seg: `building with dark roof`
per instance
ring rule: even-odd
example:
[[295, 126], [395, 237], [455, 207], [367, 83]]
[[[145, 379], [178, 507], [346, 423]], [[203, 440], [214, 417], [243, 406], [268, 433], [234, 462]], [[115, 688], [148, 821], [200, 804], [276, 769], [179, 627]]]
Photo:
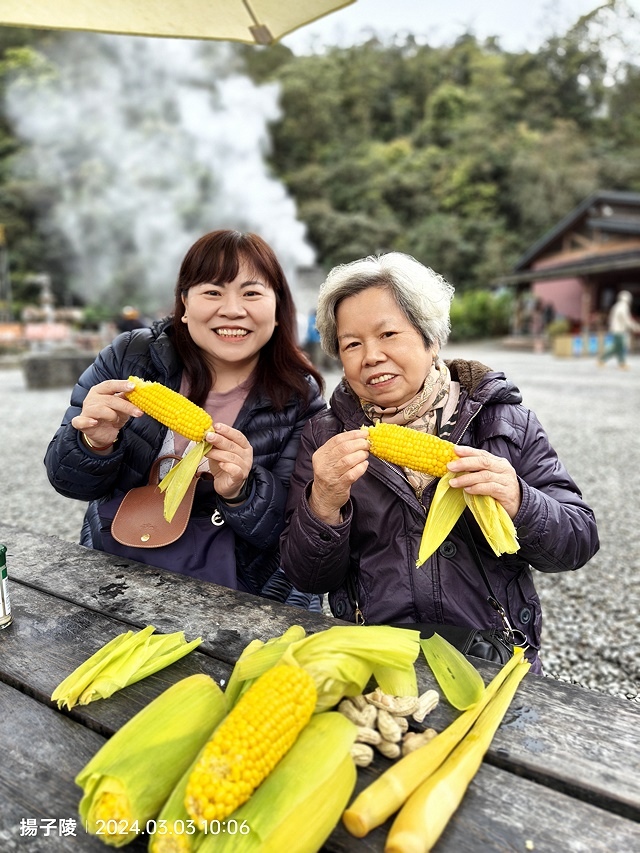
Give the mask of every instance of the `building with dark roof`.
[[[640, 193], [616, 191], [599, 191], [593, 193], [545, 234], [522, 255], [509, 274], [499, 279], [498, 284], [513, 286], [521, 298], [518, 303], [525, 301], [547, 315], [566, 319], [573, 331], [594, 331], [605, 328], [607, 315], [619, 291], [628, 290], [633, 294], [632, 313], [637, 317], [640, 313]], [[531, 308], [516, 317], [513, 331], [516, 335], [531, 331], [529, 321]]]

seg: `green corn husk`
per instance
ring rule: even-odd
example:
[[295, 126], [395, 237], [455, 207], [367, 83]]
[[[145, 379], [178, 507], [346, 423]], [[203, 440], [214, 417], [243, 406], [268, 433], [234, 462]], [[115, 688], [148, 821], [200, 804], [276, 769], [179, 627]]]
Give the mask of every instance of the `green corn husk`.
[[[204, 837], [194, 820], [189, 816], [185, 806], [186, 791], [190, 776], [202, 753], [201, 749], [180, 779], [167, 799], [157, 817], [157, 826], [163, 830], [150, 835], [148, 849], [149, 853], [196, 853]], [[218, 722], [222, 722], [223, 716]]]
[[407, 800], [395, 820], [387, 837], [384, 853], [428, 853], [433, 847], [462, 800], [467, 789], [480, 767], [484, 757], [511, 703], [520, 682], [529, 669], [528, 662], [523, 661], [513, 668], [493, 699], [488, 703], [467, 735], [459, 743], [433, 775], [421, 784]]
[[59, 708], [66, 707], [70, 710], [77, 704], [85, 705], [97, 699], [107, 698], [117, 691], [142, 679], [174, 662], [194, 649], [203, 641], [199, 638], [187, 643], [182, 631], [164, 635], [152, 635], [155, 629], [152, 625], [136, 633], [129, 631], [114, 638], [78, 667], [58, 685], [50, 698], [57, 703]]
[[318, 695], [316, 713], [330, 709], [344, 697], [359, 694], [373, 675], [383, 690], [399, 696], [418, 696], [417, 681], [413, 664], [420, 650], [419, 643], [420, 635], [418, 631], [384, 625], [364, 626], [336, 626], [306, 637], [302, 626], [293, 625], [281, 636], [272, 639], [254, 650], [245, 649], [235, 666], [230, 681], [233, 688], [230, 705], [263, 673], [278, 662], [291, 663], [304, 667], [314, 678]]
[[230, 677], [225, 693], [229, 709], [233, 707], [244, 692], [268, 669], [277, 664], [290, 644], [303, 639], [306, 635], [305, 629], [298, 625], [292, 625], [281, 635], [270, 639], [264, 643], [259, 640], [253, 640], [245, 648], [236, 663]]
[[[356, 769], [349, 752], [356, 738], [356, 726], [336, 711], [316, 714], [302, 731], [294, 744], [247, 802], [234, 811], [226, 822], [228, 827], [231, 819], [248, 832], [205, 834], [197, 853], [282, 853], [289, 850], [298, 853], [315, 853], [321, 848], [339, 820], [356, 784]], [[160, 850], [152, 853], [165, 853]]]
[[460, 714], [451, 724], [434, 738], [418, 749], [401, 758], [364, 789], [360, 793], [343, 814], [343, 822], [347, 830], [358, 839], [364, 837], [374, 828], [381, 825], [400, 808], [412, 793], [440, 767], [447, 757], [466, 736], [482, 712], [492, 701], [513, 669], [524, 666], [526, 672], [530, 665], [524, 658], [522, 648], [516, 648], [513, 656], [500, 670], [485, 689], [482, 698], [476, 705]]
[[264, 642], [258, 639], [254, 639], [244, 648], [236, 663], [225, 688], [225, 698], [227, 702], [228, 711], [233, 707], [246, 687], [248, 682], [241, 679], [239, 675], [239, 663], [264, 646]]
[[[357, 695], [361, 693], [376, 669], [387, 667], [398, 670], [395, 687], [398, 691], [394, 695], [418, 695], [413, 665], [419, 652], [419, 631], [383, 625], [366, 626], [336, 626], [312, 635], [290, 645], [282, 657], [283, 662], [293, 661], [307, 670], [314, 679], [318, 696], [315, 714], [335, 707], [343, 697]], [[406, 680], [402, 683], [401, 673], [405, 673]]]
[[223, 692], [208, 675], [198, 674], [183, 679], [167, 689], [130, 720], [109, 739], [74, 780], [84, 791], [78, 809], [83, 823], [92, 835], [100, 829], [102, 841], [114, 847], [123, 846], [136, 838], [136, 828], [142, 832], [147, 821], [155, 818], [180, 779], [195, 759], [217, 725], [227, 712]]
[[480, 673], [462, 653], [438, 634], [434, 633], [431, 637], [420, 641], [421, 648], [430, 667], [444, 695], [451, 705], [459, 710], [465, 710], [475, 705], [481, 700], [485, 687]]
[[166, 521], [171, 522], [191, 483], [202, 460], [207, 452], [211, 449], [212, 445], [203, 440], [199, 442], [178, 462], [173, 466], [160, 482], [158, 487], [165, 495], [163, 507], [163, 514]]
[[439, 481], [427, 517], [420, 544], [416, 565], [420, 566], [435, 552], [452, 530], [465, 508], [469, 508], [491, 548], [498, 556], [503, 553], [515, 553], [519, 548], [515, 527], [504, 507], [490, 495], [470, 495], [462, 489], [451, 488], [449, 483], [457, 474], [448, 471]]

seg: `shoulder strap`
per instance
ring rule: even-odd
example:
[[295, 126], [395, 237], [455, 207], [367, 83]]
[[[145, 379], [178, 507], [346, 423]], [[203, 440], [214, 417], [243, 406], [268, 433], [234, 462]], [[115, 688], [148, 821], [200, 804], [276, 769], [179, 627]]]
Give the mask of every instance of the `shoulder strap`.
[[488, 604], [499, 614], [506, 633], [515, 645], [526, 645], [526, 638], [521, 631], [513, 629], [508, 619], [506, 612], [504, 608], [497, 598], [492, 587], [485, 569], [476, 544], [474, 540], [466, 517], [463, 511], [457, 524], [462, 536], [470, 550], [475, 563], [482, 577], [489, 594], [487, 598]]

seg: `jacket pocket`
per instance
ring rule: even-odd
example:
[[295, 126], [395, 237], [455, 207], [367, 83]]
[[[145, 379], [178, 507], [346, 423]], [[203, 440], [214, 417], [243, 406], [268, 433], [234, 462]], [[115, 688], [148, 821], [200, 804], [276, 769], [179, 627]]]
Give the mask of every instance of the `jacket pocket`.
[[518, 629], [524, 633], [530, 645], [536, 649], [540, 649], [542, 629], [542, 615], [541, 604], [532, 579], [531, 571], [528, 567], [523, 569], [507, 584], [507, 604], [511, 623], [514, 629]]

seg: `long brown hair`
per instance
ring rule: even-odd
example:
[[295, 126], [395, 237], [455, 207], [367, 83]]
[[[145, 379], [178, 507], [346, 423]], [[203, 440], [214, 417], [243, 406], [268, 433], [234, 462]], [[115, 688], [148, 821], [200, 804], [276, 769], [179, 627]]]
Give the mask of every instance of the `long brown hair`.
[[218, 230], [205, 235], [195, 242], [188, 251], [181, 265], [175, 290], [175, 301], [173, 317], [173, 337], [177, 351], [183, 362], [190, 389], [190, 398], [199, 405], [203, 405], [211, 388], [211, 372], [182, 320], [185, 309], [183, 298], [191, 287], [205, 282], [222, 284], [235, 279], [242, 261], [263, 277], [275, 292], [277, 325], [271, 338], [261, 349], [257, 369], [256, 384], [270, 399], [276, 411], [281, 411], [294, 395], [309, 403], [309, 388], [306, 375], [312, 375], [322, 391], [324, 387], [323, 379], [298, 346], [296, 331], [296, 311], [291, 292], [283, 270], [273, 251], [265, 241], [256, 234], [227, 230]]

